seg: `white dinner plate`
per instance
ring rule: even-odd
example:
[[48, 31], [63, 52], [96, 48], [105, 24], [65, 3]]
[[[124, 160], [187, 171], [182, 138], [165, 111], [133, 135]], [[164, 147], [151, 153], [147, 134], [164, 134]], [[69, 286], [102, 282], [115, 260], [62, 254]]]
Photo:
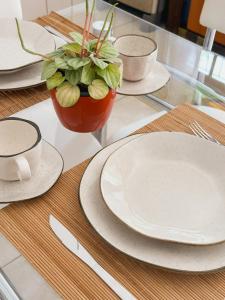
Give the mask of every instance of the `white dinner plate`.
[[33, 174], [29, 180], [17, 181], [8, 181], [0, 180], [0, 204], [22, 201], [32, 199], [42, 195], [52, 188], [62, 173], [64, 164], [63, 159], [60, 153], [51, 145], [47, 141], [42, 140], [42, 157], [40, 165], [37, 171]]
[[[11, 72], [21, 68], [41, 61], [41, 58], [38, 56], [30, 54], [24, 51], [21, 46], [17, 31], [15, 19], [0, 18], [0, 58], [1, 56], [0, 65], [0, 72]], [[32, 51], [37, 52], [43, 54], [47, 54], [55, 50], [55, 44], [53, 36], [45, 29], [41, 26], [36, 23], [20, 20], [19, 23], [25, 46]]]
[[[41, 84], [45, 82], [46, 81], [41, 79], [42, 66], [42, 62], [38, 62], [40, 63], [33, 64], [25, 68], [14, 73], [8, 74], [1, 74], [0, 72], [0, 91], [11, 90], [15, 90], [27, 88], [36, 86]], [[61, 38], [55, 37], [54, 36], [55, 43], [57, 48], [65, 44], [65, 43]]]
[[117, 219], [111, 212], [106, 205], [102, 197], [100, 189], [100, 177], [103, 166], [108, 157], [116, 150], [120, 147], [133, 139], [137, 138], [137, 134], [119, 141], [105, 148], [101, 151], [92, 159], [83, 175], [80, 186], [80, 203], [85, 214], [90, 223], [99, 235], [115, 248], [132, 257], [156, 266], [172, 270], [192, 272], [205, 272], [218, 271], [225, 267], [225, 243], [221, 243], [216, 245], [206, 246], [198, 246], [186, 245], [175, 243], [166, 242], [149, 238], [136, 232]]
[[185, 133], [165, 132], [157, 132], [145, 135], [127, 144], [114, 152], [106, 162], [102, 172], [101, 181], [101, 188], [104, 200], [109, 208], [116, 216], [133, 230], [152, 238], [189, 244], [206, 245], [218, 243], [225, 240], [225, 167], [225, 147]]
[[170, 78], [170, 74], [166, 68], [161, 63], [157, 62], [156, 62], [154, 67], [152, 71], [142, 80], [134, 82], [132, 81], [123, 80], [120, 88], [117, 89], [117, 93], [120, 94], [132, 96], [144, 95], [155, 92], [161, 88], [168, 82]]

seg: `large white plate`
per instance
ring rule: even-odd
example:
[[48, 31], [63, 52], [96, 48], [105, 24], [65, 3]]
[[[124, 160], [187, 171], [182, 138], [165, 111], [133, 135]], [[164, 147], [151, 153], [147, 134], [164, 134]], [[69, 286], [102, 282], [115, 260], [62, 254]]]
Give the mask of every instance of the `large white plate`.
[[111, 212], [106, 205], [102, 197], [100, 189], [100, 177], [103, 166], [107, 158], [117, 149], [131, 140], [137, 138], [137, 136], [131, 136], [115, 143], [105, 148], [94, 157], [88, 166], [81, 181], [80, 188], [80, 203], [87, 218], [98, 234], [110, 244], [122, 252], [137, 259], [153, 265], [165, 268], [172, 270], [194, 272], [207, 272], [219, 270], [225, 267], [225, 243], [203, 247], [166, 242], [149, 238], [139, 234], [118, 220]]
[[145, 135], [125, 145], [113, 153], [104, 166], [101, 179], [101, 190], [106, 203], [112, 212], [122, 221], [130, 227], [140, 233], [153, 238], [190, 244], [204, 245], [218, 243], [225, 240], [225, 167], [225, 148], [219, 145], [191, 135], [182, 133], [158, 132]]
[[[17, 31], [15, 19], [10, 19], [2, 18], [0, 21], [0, 58], [0, 72], [7, 72], [25, 67], [36, 62], [41, 61], [40, 57], [28, 53], [23, 50], [20, 43]], [[26, 21], [19, 21], [20, 27], [24, 42], [27, 48], [34, 51], [39, 53], [46, 54], [52, 52], [55, 48], [55, 44], [54, 39], [50, 33], [45, 29], [41, 26], [35, 23]]]
[[[45, 82], [45, 81], [41, 79], [42, 62], [38, 62], [40, 63], [33, 64], [15, 73], [7, 74], [3, 74], [3, 76], [0, 72], [0, 91], [9, 90], [14, 90], [27, 88], [39, 85]], [[56, 37], [54, 37], [55, 43], [57, 48], [61, 46], [66, 43], [60, 38]]]
[[156, 62], [154, 67], [152, 71], [142, 80], [134, 82], [132, 81], [123, 80], [120, 88], [117, 89], [117, 93], [120, 94], [127, 95], [131, 96], [144, 95], [155, 92], [161, 88], [168, 82], [170, 78], [170, 74], [165, 67], [161, 63], [157, 62]]

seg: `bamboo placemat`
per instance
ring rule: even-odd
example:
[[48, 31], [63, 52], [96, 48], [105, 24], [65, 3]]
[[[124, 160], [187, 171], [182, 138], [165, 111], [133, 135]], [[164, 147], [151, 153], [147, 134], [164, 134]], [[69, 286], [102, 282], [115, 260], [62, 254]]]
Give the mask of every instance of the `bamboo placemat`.
[[[46, 99], [49, 98], [49, 92], [46, 88], [45, 84], [37, 87], [14, 91], [8, 91], [0, 92], [0, 118], [6, 117], [19, 111]], [[82, 32], [82, 28], [54, 12], [53, 12], [46, 16], [37, 19], [36, 22], [43, 26], [48, 25], [53, 27], [65, 35], [68, 35], [69, 32], [74, 31]], [[92, 38], [95, 36], [91, 35], [89, 36]]]
[[[214, 274], [195, 275], [177, 274], [153, 268], [149, 265], [137, 261], [121, 253], [106, 243], [94, 230], [89, 224], [84, 215], [80, 206], [78, 195], [79, 184], [83, 173], [89, 161], [87, 160], [62, 175], [57, 184], [45, 195], [38, 199], [12, 205], [0, 211], [0, 230], [33, 265], [64, 299], [117, 299], [113, 292], [83, 263], [63, 246], [53, 234], [48, 223], [48, 217], [50, 213], [57, 217], [81, 242], [108, 272], [127, 287], [138, 299], [208, 299], [225, 299], [225, 272]], [[225, 126], [204, 114], [187, 105], [182, 105], [169, 113], [138, 131], [140, 133], [156, 131], [175, 131], [190, 132], [187, 126], [191, 121], [196, 120], [218, 139], [221, 143], [225, 143]]]

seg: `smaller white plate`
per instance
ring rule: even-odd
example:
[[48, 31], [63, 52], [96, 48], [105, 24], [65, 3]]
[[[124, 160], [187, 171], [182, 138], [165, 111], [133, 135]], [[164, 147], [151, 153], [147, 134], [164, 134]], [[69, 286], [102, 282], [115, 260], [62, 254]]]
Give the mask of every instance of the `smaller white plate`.
[[130, 95], [128, 96], [134, 95], [132, 96], [144, 95], [155, 92], [161, 88], [168, 82], [170, 78], [170, 74], [167, 70], [161, 63], [157, 62], [156, 62], [154, 67], [152, 71], [142, 80], [134, 82], [125, 80], [122, 81], [122, 83], [121, 87], [117, 89], [117, 94]]
[[[40, 63], [33, 64], [27, 67], [12, 73], [6, 74], [1, 74], [1, 71], [0, 74], [0, 91], [11, 90], [15, 90], [27, 88], [36, 86], [44, 83], [46, 81], [41, 79], [42, 66], [42, 62], [38, 62]], [[54, 39], [56, 44], [56, 48], [57, 48], [65, 44], [65, 42], [60, 38], [54, 36]]]
[[0, 180], [0, 204], [16, 202], [20, 201], [27, 200], [40, 196], [46, 193], [56, 182], [62, 173], [64, 164], [63, 159], [61, 155], [53, 146], [46, 142], [47, 141], [42, 140], [42, 160], [40, 164], [39, 168], [35, 174], [29, 180], [19, 181], [14, 181], [12, 182]]
[[218, 243], [225, 240], [225, 185], [225, 148], [221, 146], [203, 139], [188, 134], [171, 132], [158, 132], [145, 135], [125, 145], [112, 154], [103, 168], [101, 180], [101, 188], [104, 200], [111, 211], [122, 221], [131, 228], [144, 235], [158, 239], [196, 245], [206, 245]]
[[[21, 46], [17, 31], [15, 19], [2, 18], [0, 21], [0, 58], [1, 56], [0, 65], [0, 72], [6, 72], [11, 71], [25, 67], [31, 64], [41, 61], [40, 57], [28, 53], [23, 50]], [[54, 39], [50, 33], [45, 29], [41, 26], [37, 24], [32, 22], [24, 21], [20, 20], [19, 23], [25, 46], [32, 51], [44, 54], [47, 54], [55, 50], [55, 44]]]

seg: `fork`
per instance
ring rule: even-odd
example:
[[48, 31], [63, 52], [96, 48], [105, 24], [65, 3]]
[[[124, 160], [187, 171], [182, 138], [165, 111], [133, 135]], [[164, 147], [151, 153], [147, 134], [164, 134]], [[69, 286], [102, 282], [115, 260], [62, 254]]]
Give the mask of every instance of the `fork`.
[[221, 143], [217, 140], [210, 134], [204, 129], [202, 127], [197, 121], [195, 121], [190, 124], [189, 123], [189, 127], [196, 136], [203, 138], [210, 141], [214, 142], [218, 144], [219, 144]]

